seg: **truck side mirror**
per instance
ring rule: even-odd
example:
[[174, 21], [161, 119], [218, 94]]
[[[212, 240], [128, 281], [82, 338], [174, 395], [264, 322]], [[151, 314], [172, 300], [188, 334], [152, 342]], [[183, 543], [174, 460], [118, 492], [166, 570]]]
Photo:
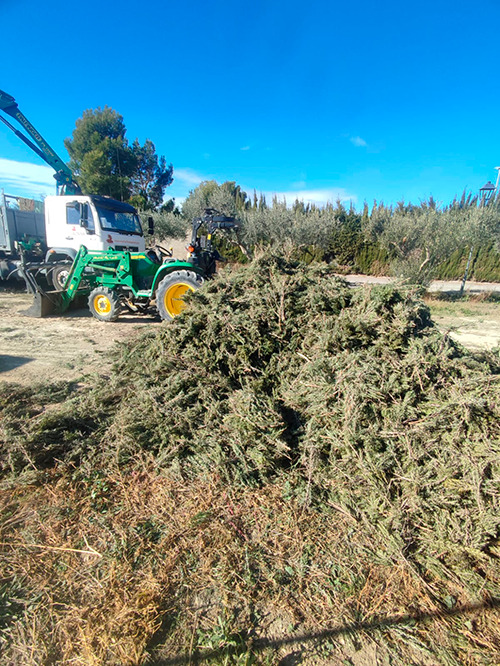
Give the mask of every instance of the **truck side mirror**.
[[149, 235], [153, 235], [154, 233], [154, 220], [152, 216], [148, 217], [148, 233]]

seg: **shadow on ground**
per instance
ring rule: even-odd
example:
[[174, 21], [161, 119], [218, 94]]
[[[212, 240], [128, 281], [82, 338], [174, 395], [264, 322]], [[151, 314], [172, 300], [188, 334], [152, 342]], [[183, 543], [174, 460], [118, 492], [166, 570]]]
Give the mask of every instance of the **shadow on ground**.
[[[364, 622], [345, 624], [318, 632], [302, 633], [293, 634], [279, 639], [268, 639], [264, 638], [252, 639], [251, 631], [246, 634], [241, 633], [232, 637], [231, 645], [226, 645], [220, 648], [201, 651], [196, 651], [164, 658], [152, 655], [146, 663], [150, 666], [173, 666], [185, 664], [196, 664], [230, 655], [235, 656], [249, 652], [255, 653], [271, 648], [275, 649], [289, 645], [311, 642], [318, 643], [344, 634], [388, 628], [394, 626], [409, 624], [413, 626], [417, 623], [424, 623], [430, 620], [455, 616], [462, 616], [484, 610], [492, 610], [500, 607], [500, 599], [493, 599], [485, 603], [473, 604], [447, 609], [440, 610], [432, 613], [421, 613], [400, 615]], [[284, 658], [280, 664], [301, 664], [300, 650]], [[292, 661], [287, 660], [292, 656]]]
[[36, 359], [29, 357], [16, 356], [4, 355], [0, 355], [0, 373], [9, 371], [22, 366]]

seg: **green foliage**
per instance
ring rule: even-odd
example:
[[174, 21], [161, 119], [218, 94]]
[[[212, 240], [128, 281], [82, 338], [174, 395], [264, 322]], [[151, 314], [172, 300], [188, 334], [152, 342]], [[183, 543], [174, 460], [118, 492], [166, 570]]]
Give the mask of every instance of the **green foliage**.
[[[461, 279], [464, 274], [469, 253], [469, 247], [461, 247], [454, 250], [451, 254], [438, 268], [436, 272], [436, 277], [441, 279], [452, 280]], [[471, 277], [471, 272], [469, 272], [469, 277]]]
[[185, 239], [188, 231], [189, 225], [186, 219], [177, 212], [165, 210], [167, 211], [149, 211], [141, 212], [140, 216], [143, 229], [148, 229], [148, 218], [153, 216], [154, 224], [154, 235], [151, 240], [162, 241], [166, 239], [176, 239], [181, 240]]
[[176, 214], [180, 216], [181, 212], [176, 204], [175, 199], [176, 198], [171, 198], [167, 200], [159, 207], [159, 212], [171, 212]]
[[340, 265], [354, 265], [356, 260], [356, 255], [361, 251], [364, 241], [361, 224], [361, 217], [352, 207], [348, 212], [340, 201], [334, 210], [335, 218], [335, 223], [332, 227], [332, 233], [328, 248], [328, 254], [333, 257]]
[[310, 245], [308, 246], [300, 246], [294, 249], [292, 253], [292, 257], [297, 261], [301, 262], [307, 265], [311, 264], [315, 262], [325, 261], [325, 251], [315, 245]]
[[386, 275], [390, 273], [391, 256], [388, 250], [376, 243], [368, 241], [365, 241], [358, 249], [355, 256], [355, 271], [363, 274], [380, 275]]
[[105, 195], [121, 201], [129, 201], [138, 208], [144, 210], [154, 210], [161, 206], [166, 188], [173, 182], [173, 168], [171, 164], [167, 166], [164, 156], [158, 157], [154, 143], [147, 138], [142, 147], [136, 138], [131, 148], [128, 143], [123, 117], [110, 107], [86, 110], [76, 122], [76, 126], [71, 138], [65, 139], [65, 146], [70, 156], [70, 167], [84, 193]]
[[206, 208], [212, 208], [227, 216], [236, 216], [250, 206], [250, 202], [247, 196], [235, 182], [227, 181], [220, 185], [214, 180], [209, 181], [204, 181], [191, 191], [183, 204], [182, 211], [183, 215], [189, 220], [201, 216]]
[[348, 210], [340, 200], [335, 205], [329, 204], [322, 208], [296, 200], [291, 207], [274, 197], [270, 205], [254, 191], [252, 204], [243, 197], [245, 204], [237, 206], [234, 183], [226, 183], [220, 186], [214, 181], [206, 181], [193, 191], [183, 207], [183, 213], [189, 217], [200, 214], [204, 207], [213, 207], [231, 215], [237, 215], [241, 224], [238, 235], [240, 243], [247, 249], [265, 246], [280, 247], [290, 244], [297, 248], [298, 256], [309, 262], [312, 258], [332, 262], [342, 271], [349, 270], [375, 274], [392, 274], [415, 284], [426, 284], [435, 277], [462, 278], [465, 268], [467, 249], [472, 243], [477, 249], [469, 276], [479, 280], [499, 280], [500, 201], [495, 201], [487, 206], [478, 206], [475, 198], [464, 193], [460, 200], [456, 199], [449, 206], [441, 207], [431, 198], [417, 206], [401, 202], [394, 207], [375, 202], [371, 211], [366, 203], [361, 214], [351, 206]]
[[[478, 207], [473, 203], [458, 204], [455, 200], [450, 206], [440, 209], [432, 198], [416, 206], [402, 202], [393, 210], [385, 211], [386, 215], [383, 226], [378, 235], [378, 242], [396, 255], [391, 265], [391, 273], [417, 283], [427, 283], [439, 272], [439, 267], [453, 255], [456, 250], [472, 244], [479, 245], [491, 242], [500, 235], [500, 217], [498, 205]], [[377, 212], [380, 217], [380, 207]]]
[[[390, 287], [353, 290], [325, 264], [305, 265], [268, 251], [249, 264], [221, 274], [192, 295], [183, 314], [172, 323], [116, 347], [114, 372], [71, 395], [60, 386], [51, 391], [4, 386], [0, 392], [0, 466], [4, 491], [1, 496], [2, 540], [0, 612], [15, 600], [16, 617], [8, 618], [3, 648], [9, 662], [22, 653], [41, 664], [91, 661], [95, 664], [157, 662], [207, 659], [214, 663], [249, 663], [279, 630], [280, 648], [298, 636], [333, 630], [328, 663], [342, 663], [349, 635], [361, 640], [369, 629], [386, 664], [439, 663], [494, 664], [498, 654], [498, 614], [488, 604], [499, 592], [498, 543], [500, 532], [500, 367], [498, 355], [474, 356], [439, 333], [413, 290]], [[359, 658], [359, 645], [349, 654]]]
[[500, 282], [500, 253], [497, 246], [493, 244], [489, 244], [478, 248], [474, 251], [471, 277], [476, 280], [483, 281]]
[[[213, 209], [225, 215], [236, 218], [241, 222], [243, 213], [251, 206], [246, 193], [242, 191], [240, 187], [230, 180], [218, 185], [215, 180], [203, 182], [190, 192], [182, 207], [182, 215], [189, 223], [196, 217], [202, 216], [206, 208]], [[214, 239], [214, 247], [220, 252], [221, 256], [230, 261], [236, 261], [244, 263], [249, 260], [250, 254], [245, 245], [245, 239], [239, 234], [225, 234], [223, 238], [217, 235]]]
[[286, 203], [273, 198], [272, 205], [248, 209], [241, 214], [240, 218], [242, 223], [240, 236], [248, 247], [254, 247], [260, 245], [282, 246], [289, 243], [300, 247], [314, 245], [326, 252], [329, 246], [334, 227], [339, 224], [336, 218], [333, 207], [330, 206], [324, 209], [300, 205], [289, 208]]
[[137, 139], [132, 144], [132, 151], [136, 161], [136, 166], [131, 181], [131, 189], [132, 195], [129, 201], [138, 208], [144, 210], [154, 210], [162, 206], [165, 190], [173, 181], [173, 167], [171, 163], [167, 168], [165, 156], [158, 157], [154, 144], [151, 140], [147, 139], [142, 147]]
[[219, 253], [222, 258], [222, 261], [226, 261], [232, 263], [236, 263], [245, 264], [249, 262], [249, 258], [243, 251], [241, 246], [234, 242], [225, 235], [218, 234], [213, 237], [213, 246]]
[[[471, 259], [468, 276], [469, 279], [486, 282], [500, 282], [500, 254], [494, 242], [486, 245], [474, 247]], [[436, 273], [436, 278], [447, 280], [457, 280], [463, 278], [469, 256], [470, 248], [466, 246], [456, 249], [450, 256], [450, 257], [439, 266]]]
[[76, 126], [71, 138], [65, 139], [65, 146], [70, 156], [70, 167], [74, 173], [84, 193], [105, 195], [120, 200], [127, 200], [131, 193], [131, 179], [136, 167], [136, 159], [125, 138], [126, 130], [122, 116], [106, 105], [103, 109], [99, 108], [86, 110], [76, 122]]

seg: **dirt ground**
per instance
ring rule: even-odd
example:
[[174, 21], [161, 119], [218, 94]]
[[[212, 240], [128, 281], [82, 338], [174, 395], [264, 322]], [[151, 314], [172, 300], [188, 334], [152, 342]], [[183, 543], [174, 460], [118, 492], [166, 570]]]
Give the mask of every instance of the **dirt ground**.
[[[96, 374], [107, 375], [112, 365], [108, 352], [115, 342], [119, 343], [152, 328], [167, 324], [161, 322], [160, 318], [136, 316], [131, 314], [122, 315], [117, 323], [108, 324], [95, 320], [87, 309], [72, 310], [61, 316], [52, 316], [42, 319], [29, 318], [20, 313], [34, 302], [20, 284], [0, 282], [0, 381], [27, 384], [48, 379], [79, 380], [88, 375]], [[166, 247], [171, 249], [175, 257], [185, 257], [189, 236], [185, 240], [167, 239], [161, 242]]]
[[451, 337], [467, 348], [476, 351], [486, 349], [490, 350], [500, 346], [500, 303], [481, 300], [481, 295], [476, 295], [476, 300], [454, 301], [427, 299], [434, 320], [441, 330], [449, 333]]
[[6, 292], [0, 289], [0, 381], [28, 384], [47, 379], [78, 380], [95, 373], [105, 375], [110, 371], [111, 361], [108, 352], [115, 342], [119, 343], [151, 328], [167, 325], [158, 318], [124, 315], [115, 323], [103, 323], [93, 318], [88, 309], [70, 311], [63, 315], [37, 319], [24, 316], [19, 312], [32, 304], [32, 297], [20, 290]]
[[[0, 381], [30, 384], [38, 381], [56, 379], [85, 381], [86, 376], [94, 374], [107, 375], [111, 368], [111, 360], [108, 352], [115, 342], [120, 343], [149, 330], [169, 325], [158, 318], [124, 315], [115, 323], [102, 323], [93, 318], [87, 309], [73, 310], [61, 316], [52, 316], [42, 319], [29, 318], [19, 313], [30, 305], [33, 298], [19, 289], [0, 287]], [[431, 300], [430, 304], [433, 316], [439, 327], [465, 346], [473, 350], [490, 349], [500, 345], [500, 303], [492, 303], [484, 301], [454, 302]]]

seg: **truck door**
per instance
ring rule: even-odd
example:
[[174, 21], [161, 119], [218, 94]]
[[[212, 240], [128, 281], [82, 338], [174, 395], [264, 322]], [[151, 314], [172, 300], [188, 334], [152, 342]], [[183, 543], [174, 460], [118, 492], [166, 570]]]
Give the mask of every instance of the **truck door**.
[[78, 248], [80, 245], [84, 245], [90, 249], [100, 249], [99, 239], [95, 236], [95, 222], [92, 210], [89, 204], [85, 202], [71, 201], [66, 204], [66, 240], [70, 242], [72, 247]]

